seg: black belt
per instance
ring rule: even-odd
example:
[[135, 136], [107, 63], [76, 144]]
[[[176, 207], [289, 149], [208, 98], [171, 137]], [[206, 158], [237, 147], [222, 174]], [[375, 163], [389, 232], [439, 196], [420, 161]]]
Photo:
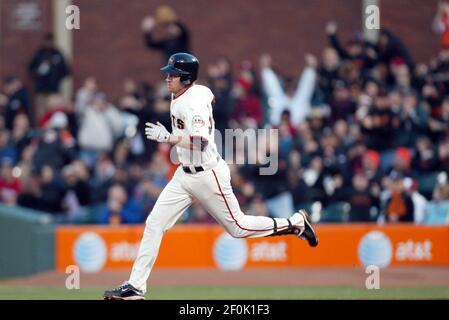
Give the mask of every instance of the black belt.
[[181, 168], [185, 171], [183, 172], [190, 173], [194, 173], [204, 171], [204, 168], [201, 166], [196, 166], [194, 167], [195, 171], [196, 172], [192, 172], [192, 171], [189, 166], [184, 166]]
[[[191, 168], [190, 170], [190, 166], [183, 166], [182, 168], [184, 172], [189, 173], [195, 173], [205, 171], [204, 167], [200, 166], [194, 166], [195, 172], [192, 172]], [[217, 163], [219, 162], [221, 157], [218, 155], [216, 158]]]

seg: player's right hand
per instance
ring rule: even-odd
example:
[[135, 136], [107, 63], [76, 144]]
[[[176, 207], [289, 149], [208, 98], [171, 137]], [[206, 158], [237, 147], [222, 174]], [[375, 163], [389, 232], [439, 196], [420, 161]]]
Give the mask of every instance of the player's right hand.
[[150, 123], [152, 122], [148, 122], [144, 124], [146, 125], [145, 129], [145, 134], [147, 138], [147, 139], [156, 141], [161, 142], [166, 142], [169, 140], [170, 134], [166, 128], [159, 122], [157, 122], [157, 124]]

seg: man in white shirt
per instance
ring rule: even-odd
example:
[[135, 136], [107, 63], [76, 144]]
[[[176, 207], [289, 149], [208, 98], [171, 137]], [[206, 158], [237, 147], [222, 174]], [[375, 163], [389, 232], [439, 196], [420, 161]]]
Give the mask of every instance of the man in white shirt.
[[193, 198], [197, 199], [204, 207], [233, 237], [242, 238], [260, 237], [291, 234], [307, 241], [312, 248], [318, 245], [318, 238], [307, 214], [304, 210], [300, 210], [287, 219], [245, 215], [241, 210], [238, 202], [232, 190], [229, 166], [219, 155], [214, 139], [214, 123], [212, 109], [215, 97], [209, 88], [196, 84], [199, 65], [197, 58], [187, 53], [178, 53], [171, 56], [166, 66], [161, 69], [167, 76], [166, 80], [168, 89], [172, 94], [171, 110], [172, 134], [161, 124], [146, 123], [145, 133], [148, 139], [175, 145], [181, 165], [176, 171], [172, 179], [163, 190], [147, 219], [143, 238], [129, 280], [119, 287], [103, 294], [105, 299], [135, 300], [144, 298], [147, 280], [157, 257], [163, 234], [173, 226], [185, 210], [192, 204]]

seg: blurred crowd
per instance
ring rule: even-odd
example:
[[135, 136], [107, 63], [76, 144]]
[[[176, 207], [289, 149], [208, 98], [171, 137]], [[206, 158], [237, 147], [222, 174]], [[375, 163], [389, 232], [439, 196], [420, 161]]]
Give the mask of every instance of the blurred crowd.
[[[259, 175], [263, 163], [231, 165], [232, 186], [245, 214], [288, 218], [293, 211], [302, 208], [310, 210], [315, 221], [392, 223], [397, 222], [448, 223], [449, 197], [449, 43], [443, 34], [439, 52], [424, 62], [417, 63], [403, 42], [392, 31], [383, 29], [374, 44], [357, 35], [347, 43], [340, 40], [337, 23], [329, 22], [322, 32], [329, 42], [318, 57], [309, 53], [295, 66], [291, 66], [290, 75], [282, 74], [269, 54], [263, 54], [258, 61], [243, 61], [235, 66], [224, 56], [202, 67], [207, 76], [198, 82], [209, 86], [215, 95], [214, 117], [216, 129], [222, 133], [228, 128], [278, 128], [279, 140], [269, 145], [267, 153], [278, 158], [278, 169], [274, 175]], [[170, 146], [149, 141], [144, 136], [144, 123], [158, 121], [170, 128], [170, 97], [163, 80], [153, 83], [123, 78], [123, 93], [113, 102], [102, 90], [94, 75], [86, 79], [70, 101], [64, 101], [60, 94], [60, 83], [71, 71], [62, 54], [52, 44], [49, 35], [30, 63], [29, 70], [34, 80], [33, 97], [17, 76], [3, 78], [0, 97], [0, 201], [6, 205], [20, 206], [52, 213], [60, 223], [91, 223], [114, 224], [144, 222], [158, 196], [179, 165], [170, 161]], [[182, 45], [188, 50], [188, 33], [171, 12], [163, 12], [168, 30], [183, 42], [154, 40], [151, 33], [157, 21], [146, 19], [142, 26], [148, 47], [163, 50], [163, 57]], [[210, 223], [214, 221], [199, 204], [194, 203], [180, 222]], [[445, 33], [449, 16], [449, 7], [440, 6], [434, 22], [435, 31]], [[236, 157], [245, 158], [244, 150], [235, 149]], [[222, 150], [224, 156], [231, 150]]]

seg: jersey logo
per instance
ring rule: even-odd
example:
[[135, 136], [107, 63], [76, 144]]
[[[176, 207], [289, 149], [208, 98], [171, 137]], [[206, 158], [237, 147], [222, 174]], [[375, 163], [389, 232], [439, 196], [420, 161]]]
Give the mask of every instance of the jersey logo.
[[172, 115], [172, 123], [173, 127], [176, 127], [181, 130], [184, 129], [185, 126], [183, 121], [181, 119], [177, 118], [176, 117]]
[[204, 120], [198, 115], [195, 115], [192, 120], [193, 127], [198, 128], [200, 128], [204, 126], [205, 124]]

